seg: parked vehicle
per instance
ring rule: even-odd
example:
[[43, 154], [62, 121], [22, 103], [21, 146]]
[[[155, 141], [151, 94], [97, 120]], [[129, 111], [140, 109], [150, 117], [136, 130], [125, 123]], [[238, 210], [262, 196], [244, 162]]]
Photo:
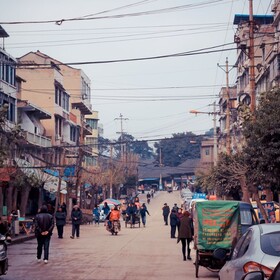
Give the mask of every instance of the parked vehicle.
[[5, 235], [0, 235], [0, 275], [5, 275], [7, 273], [8, 269], [8, 263], [7, 248], [7, 244], [11, 242], [11, 241], [10, 237], [6, 237]]
[[222, 268], [239, 238], [248, 228], [250, 226], [257, 223], [257, 218], [251, 204], [238, 201], [227, 201], [217, 200], [210, 201], [204, 200], [206, 201], [197, 201], [194, 205], [192, 215], [193, 213], [194, 231], [194, 248], [196, 249], [195, 272], [196, 277], [198, 277], [199, 267], [202, 266], [212, 271], [218, 271]]
[[270, 277], [268, 278], [266, 278], [264, 273], [262, 272], [264, 271], [253, 271], [249, 272], [241, 278], [243, 279], [241, 280], [279, 280], [280, 278], [280, 261], [273, 271]]
[[222, 268], [219, 273], [220, 280], [239, 280], [247, 273], [254, 270], [259, 270], [263, 271], [266, 277], [270, 276], [280, 260], [280, 224], [258, 224], [260, 225], [255, 225], [249, 228], [245, 234], [239, 240], [235, 247], [230, 260]]

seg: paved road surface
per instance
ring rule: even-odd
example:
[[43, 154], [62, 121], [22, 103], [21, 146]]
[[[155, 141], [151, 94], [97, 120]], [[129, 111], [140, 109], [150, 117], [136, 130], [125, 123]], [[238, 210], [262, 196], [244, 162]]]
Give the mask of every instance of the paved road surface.
[[[69, 280], [73, 279], [78, 280], [178, 280], [188, 280], [195, 279], [193, 261], [182, 261], [181, 244], [177, 244], [175, 239], [170, 239], [170, 226], [164, 226], [161, 209], [165, 201], [171, 206], [175, 203], [180, 203], [179, 191], [170, 194], [163, 192], [158, 193], [152, 200], [148, 208], [151, 216], [147, 218], [147, 228], [125, 228], [122, 223], [122, 229], [118, 236], [113, 236], [105, 230], [104, 226], [86, 225], [82, 226], [80, 239], [69, 239], [71, 226], [66, 226], [65, 231], [64, 239], [58, 239], [57, 234], [55, 229], [51, 242], [50, 255], [49, 264], [37, 263], [36, 258], [36, 240], [30, 240], [23, 243], [9, 246], [9, 257], [10, 267], [7, 275], [0, 277], [4, 280]], [[202, 267], [199, 274], [201, 280], [217, 279], [217, 274], [210, 272]], [[145, 197], [140, 198], [141, 202], [145, 202]], [[194, 249], [191, 254], [194, 261]]]

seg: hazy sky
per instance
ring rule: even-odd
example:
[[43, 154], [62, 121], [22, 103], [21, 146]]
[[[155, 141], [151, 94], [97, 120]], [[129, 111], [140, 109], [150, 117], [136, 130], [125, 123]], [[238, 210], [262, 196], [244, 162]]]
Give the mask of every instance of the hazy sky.
[[[230, 64], [234, 64], [236, 59], [236, 50], [212, 52], [208, 51], [228, 49], [236, 46], [232, 44], [235, 28], [233, 24], [234, 14], [248, 14], [248, 0], [150, 0], [143, 1], [98, 0], [50, 0], [46, 1], [30, 0], [0, 0], [1, 10], [0, 24], [11, 36], [5, 40], [6, 51], [14, 57], [19, 57], [31, 51], [40, 51], [64, 63], [77, 62], [105, 62], [119, 60], [165, 56], [160, 58], [137, 61], [78, 65], [74, 67], [83, 69], [92, 82], [91, 102], [94, 110], [99, 111], [99, 118], [104, 128], [104, 137], [111, 139], [116, 139], [121, 128], [120, 120], [114, 120], [122, 114], [126, 119], [123, 123], [123, 130], [138, 139], [151, 139], [168, 137], [175, 133], [190, 131], [201, 134], [213, 127], [212, 117], [206, 114], [193, 115], [188, 112], [193, 109], [205, 112], [213, 112], [213, 101], [219, 101], [217, 97], [221, 86], [225, 85], [225, 73], [216, 64], [224, 65], [227, 56]], [[273, 0], [254, 0], [254, 14], [271, 14], [270, 10]], [[236, 70], [231, 70], [230, 75], [230, 85], [236, 82]], [[207, 53], [186, 55], [204, 48]], [[31, 22], [35, 23], [16, 24], [6, 24], [10, 22]], [[60, 25], [53, 22], [65, 19]], [[48, 23], [36, 23], [41, 21], [52, 21]], [[185, 55], [171, 56], [182, 52]]]

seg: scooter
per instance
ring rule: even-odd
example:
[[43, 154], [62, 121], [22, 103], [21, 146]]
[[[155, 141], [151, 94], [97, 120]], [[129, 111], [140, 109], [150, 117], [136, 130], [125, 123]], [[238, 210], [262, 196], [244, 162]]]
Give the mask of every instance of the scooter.
[[7, 244], [10, 243], [11, 243], [11, 239], [8, 235], [7, 237], [4, 235], [0, 235], [0, 275], [4, 275], [7, 274], [8, 269], [8, 265], [7, 248]]

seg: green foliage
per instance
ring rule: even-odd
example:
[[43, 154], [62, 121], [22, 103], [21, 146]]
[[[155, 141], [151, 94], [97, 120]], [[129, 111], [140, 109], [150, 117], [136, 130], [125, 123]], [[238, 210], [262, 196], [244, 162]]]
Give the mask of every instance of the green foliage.
[[[240, 155], [232, 155], [220, 154], [219, 159], [216, 166], [211, 168], [211, 169], [207, 174], [203, 173], [197, 174], [197, 184], [201, 186], [201, 187], [204, 192], [208, 192], [213, 191], [220, 197], [226, 196], [231, 197], [236, 200], [240, 200], [240, 193], [241, 189], [239, 180], [239, 176], [242, 176], [241, 172], [237, 170], [242, 166], [242, 160]], [[244, 172], [243, 168], [242, 172]]]
[[263, 185], [278, 185], [278, 191], [280, 184], [280, 90], [276, 89], [268, 92], [262, 95], [259, 100], [259, 104], [254, 116], [244, 123], [244, 127], [243, 134], [247, 140], [247, 144], [244, 151], [247, 164], [250, 165], [250, 169], [254, 171], [255, 176], [254, 181]]
[[181, 133], [173, 134], [173, 137], [169, 139], [165, 139], [155, 143], [154, 147], [156, 148], [157, 154], [157, 160], [160, 164], [160, 147], [161, 149], [161, 163], [166, 166], [177, 166], [179, 165], [188, 159], [200, 158], [200, 147], [203, 136], [198, 136], [190, 132], [186, 133]]
[[135, 175], [129, 175], [131, 176], [127, 176], [125, 179], [124, 185], [126, 186], [130, 186], [132, 187], [137, 185], [137, 176]]
[[[153, 149], [149, 146], [147, 141], [140, 141], [134, 138], [132, 135], [125, 133], [124, 135], [123, 133], [123, 138], [122, 140], [120, 136], [117, 142], [121, 142], [121, 140], [123, 141], [123, 145], [125, 145], [125, 150], [130, 153], [132, 153], [138, 155], [140, 159], [144, 160], [153, 158]], [[115, 147], [118, 152], [119, 156], [121, 152], [121, 143], [120, 145], [116, 145], [116, 147]]]

